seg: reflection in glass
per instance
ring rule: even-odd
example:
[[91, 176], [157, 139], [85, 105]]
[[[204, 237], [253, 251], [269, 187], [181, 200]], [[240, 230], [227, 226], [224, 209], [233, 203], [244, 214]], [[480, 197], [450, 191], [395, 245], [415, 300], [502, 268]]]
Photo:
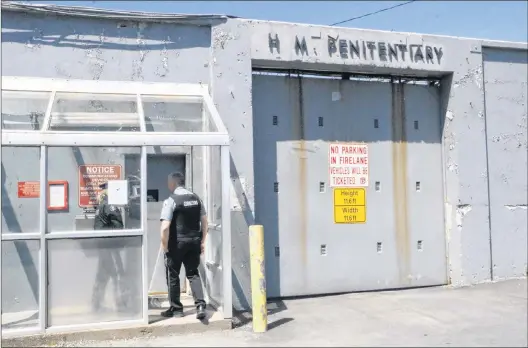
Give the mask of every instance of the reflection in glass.
[[39, 223], [40, 187], [40, 148], [36, 147], [6, 147], [2, 146], [2, 159], [1, 168], [2, 190], [2, 220], [1, 224], [2, 228], [2, 233], [37, 233], [40, 229]]
[[204, 106], [201, 97], [181, 97], [159, 96], [141, 96], [146, 125], [146, 130], [152, 132], [197, 132], [208, 131], [206, 128], [208, 123], [213, 123], [205, 120], [203, 114]]
[[96, 94], [74, 93], [57, 93], [54, 102], [51, 113], [50, 130], [79, 131], [139, 131], [139, 115], [137, 109], [137, 97], [133, 95]]
[[39, 325], [39, 263], [38, 259], [39, 251], [39, 241], [2, 241], [2, 277], [1, 281], [2, 291], [2, 319], [1, 324], [2, 330], [35, 327]]
[[141, 237], [109, 237], [103, 238], [69, 239], [52, 240], [48, 241], [49, 297], [49, 326], [72, 325], [136, 319], [140, 319], [142, 315], [142, 288]]
[[[139, 159], [142, 148], [118, 147], [50, 147], [48, 151], [48, 177], [49, 181], [58, 180], [65, 180], [69, 182], [69, 209], [61, 211], [48, 211], [47, 230], [52, 233], [79, 230], [91, 231], [98, 230], [141, 229], [141, 206], [139, 194], [141, 185], [140, 160], [131, 161], [130, 158]], [[126, 201], [116, 204], [112, 200], [112, 190], [101, 186], [115, 180], [126, 180]]]
[[51, 96], [51, 92], [26, 92], [2, 90], [2, 129], [17, 130], [38, 130], [42, 129], [42, 125], [49, 101]]

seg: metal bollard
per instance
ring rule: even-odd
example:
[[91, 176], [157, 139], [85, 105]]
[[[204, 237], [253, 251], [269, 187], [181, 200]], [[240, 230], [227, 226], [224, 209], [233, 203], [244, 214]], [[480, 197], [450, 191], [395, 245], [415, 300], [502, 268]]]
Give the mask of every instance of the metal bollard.
[[249, 227], [250, 257], [251, 285], [252, 303], [253, 332], [262, 333], [267, 331], [267, 304], [266, 289], [264, 247], [264, 227], [261, 225], [253, 225]]

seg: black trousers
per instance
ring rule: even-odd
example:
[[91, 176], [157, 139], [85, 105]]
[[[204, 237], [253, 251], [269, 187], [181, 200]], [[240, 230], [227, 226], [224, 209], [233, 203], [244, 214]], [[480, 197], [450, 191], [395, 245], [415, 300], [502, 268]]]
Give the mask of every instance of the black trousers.
[[190, 283], [195, 305], [205, 304], [202, 285], [198, 269], [200, 263], [201, 245], [200, 241], [179, 241], [175, 246], [169, 247], [169, 252], [165, 254], [166, 274], [168, 286], [168, 293], [171, 308], [178, 310], [183, 310], [183, 306], [180, 300], [180, 280], [179, 276], [182, 262], [185, 268], [186, 276]]

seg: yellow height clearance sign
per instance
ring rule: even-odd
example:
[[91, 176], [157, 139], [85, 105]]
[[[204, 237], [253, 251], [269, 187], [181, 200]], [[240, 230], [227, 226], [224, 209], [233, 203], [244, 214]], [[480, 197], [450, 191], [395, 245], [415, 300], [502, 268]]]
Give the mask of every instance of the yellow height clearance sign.
[[366, 223], [366, 195], [365, 188], [334, 188], [334, 223], [339, 224], [349, 224]]

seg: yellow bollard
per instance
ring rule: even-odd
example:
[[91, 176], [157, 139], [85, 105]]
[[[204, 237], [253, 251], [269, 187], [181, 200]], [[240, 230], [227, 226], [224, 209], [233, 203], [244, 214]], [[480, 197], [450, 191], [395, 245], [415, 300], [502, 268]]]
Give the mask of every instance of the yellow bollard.
[[264, 246], [264, 227], [261, 225], [253, 225], [249, 227], [250, 257], [251, 285], [252, 303], [253, 332], [262, 333], [267, 331], [267, 306], [265, 269]]

